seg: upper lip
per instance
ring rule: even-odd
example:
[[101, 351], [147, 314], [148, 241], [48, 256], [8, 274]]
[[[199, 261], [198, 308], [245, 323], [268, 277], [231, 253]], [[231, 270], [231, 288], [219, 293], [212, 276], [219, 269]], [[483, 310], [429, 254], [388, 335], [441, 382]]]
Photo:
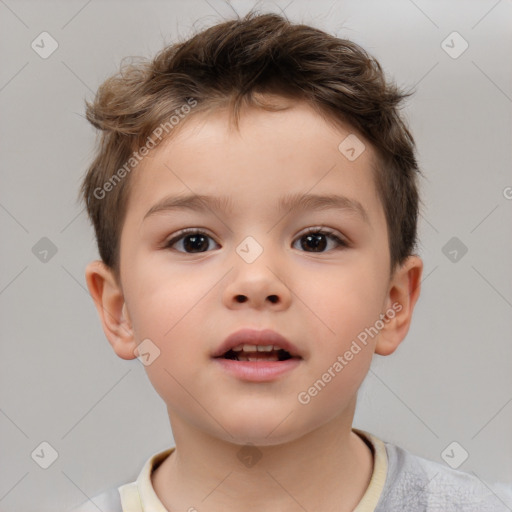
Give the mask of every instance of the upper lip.
[[262, 346], [274, 345], [289, 352], [291, 356], [302, 358], [296, 346], [280, 334], [270, 329], [259, 330], [249, 329], [245, 328], [237, 331], [228, 336], [220, 346], [215, 351], [212, 355], [213, 358], [222, 356], [223, 355], [234, 347], [243, 344]]

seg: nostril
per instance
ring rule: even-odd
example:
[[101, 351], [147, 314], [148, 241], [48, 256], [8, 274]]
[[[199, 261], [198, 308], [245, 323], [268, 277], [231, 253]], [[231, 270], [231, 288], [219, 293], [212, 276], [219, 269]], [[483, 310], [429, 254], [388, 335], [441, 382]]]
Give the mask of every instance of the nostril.
[[[248, 300], [246, 296], [242, 295], [237, 295], [235, 298], [235, 300], [239, 303], [243, 303], [247, 301]], [[268, 300], [273, 303], [277, 303], [279, 300], [277, 296], [275, 295], [270, 295], [269, 297], [268, 295]]]

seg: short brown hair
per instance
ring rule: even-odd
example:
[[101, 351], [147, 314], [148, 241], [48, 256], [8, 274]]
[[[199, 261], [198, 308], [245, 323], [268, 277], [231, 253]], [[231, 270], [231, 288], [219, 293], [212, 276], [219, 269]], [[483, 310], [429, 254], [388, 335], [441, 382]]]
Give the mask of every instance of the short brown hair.
[[102, 133], [96, 154], [79, 191], [95, 229], [100, 256], [112, 270], [120, 283], [120, 235], [125, 217], [130, 187], [130, 170], [137, 162], [134, 157], [144, 145], [148, 146], [159, 126], [169, 126], [171, 117], [181, 118], [180, 127], [197, 113], [228, 107], [237, 127], [242, 105], [252, 105], [271, 111], [286, 108], [271, 101], [264, 101], [265, 94], [305, 101], [331, 122], [347, 124], [370, 142], [378, 157], [374, 177], [378, 194], [382, 202], [388, 227], [391, 272], [415, 251], [419, 200], [417, 176], [420, 172], [416, 160], [413, 139], [398, 110], [403, 99], [411, 93], [404, 93], [393, 83], [387, 81], [379, 63], [358, 45], [348, 40], [335, 37], [311, 26], [291, 23], [288, 19], [274, 13], [260, 14], [252, 11], [242, 18], [226, 21], [201, 31], [187, 40], [165, 47], [151, 60], [146, 59], [121, 66], [119, 73], [107, 79], [99, 88], [92, 104], [86, 102], [86, 117]]

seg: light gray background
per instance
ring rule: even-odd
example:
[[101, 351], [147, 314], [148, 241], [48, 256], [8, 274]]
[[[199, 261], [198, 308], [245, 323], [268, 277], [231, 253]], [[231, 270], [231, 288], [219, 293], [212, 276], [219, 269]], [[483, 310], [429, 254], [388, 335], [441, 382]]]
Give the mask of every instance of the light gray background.
[[[128, 55], [152, 55], [165, 44], [234, 14], [222, 0], [168, 1], [29, 1], [0, 0], [0, 100], [1, 158], [0, 223], [2, 231], [0, 294], [2, 344], [0, 383], [0, 511], [63, 511], [110, 487], [134, 479], [149, 456], [173, 444], [164, 404], [148, 382], [141, 362], [117, 359], [106, 339], [85, 284], [84, 271], [87, 262], [98, 258], [91, 225], [75, 199], [80, 181], [93, 153], [94, 131], [83, 118], [84, 102], [105, 78], [117, 70], [121, 58]], [[421, 182], [425, 205], [420, 222], [420, 250], [425, 266], [422, 290], [408, 338], [391, 357], [376, 356], [361, 390], [354, 425], [417, 454], [444, 464], [440, 453], [455, 440], [470, 454], [460, 468], [488, 481], [512, 482], [512, 286], [511, 282], [512, 228], [511, 122], [512, 118], [512, 2], [508, 0], [430, 2], [423, 0], [306, 1], [260, 2], [261, 11], [284, 11], [291, 20], [305, 22], [360, 43], [378, 58], [388, 74], [404, 87], [416, 84], [416, 93], [404, 110], [417, 141], [420, 163], [427, 178]], [[60, 46], [48, 59], [42, 59], [30, 46], [42, 31], [48, 31]], [[58, 459], [45, 471], [30, 456], [44, 440], [58, 452]], [[440, 45], [455, 30], [470, 44], [462, 55], [454, 60]], [[42, 237], [50, 238], [58, 252], [44, 263], [31, 250]], [[443, 254], [444, 245], [455, 236], [469, 249], [456, 263]], [[255, 2], [233, 0], [232, 5], [242, 16]]]

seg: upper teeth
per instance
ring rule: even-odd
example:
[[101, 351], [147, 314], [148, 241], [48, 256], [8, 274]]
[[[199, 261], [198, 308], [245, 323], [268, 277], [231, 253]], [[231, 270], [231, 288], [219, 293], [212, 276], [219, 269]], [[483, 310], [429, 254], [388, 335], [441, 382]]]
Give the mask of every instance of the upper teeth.
[[236, 352], [242, 351], [247, 352], [269, 352], [273, 350], [280, 350], [280, 347], [272, 345], [263, 346], [261, 345], [255, 346], [257, 345], [242, 344], [230, 349]]

